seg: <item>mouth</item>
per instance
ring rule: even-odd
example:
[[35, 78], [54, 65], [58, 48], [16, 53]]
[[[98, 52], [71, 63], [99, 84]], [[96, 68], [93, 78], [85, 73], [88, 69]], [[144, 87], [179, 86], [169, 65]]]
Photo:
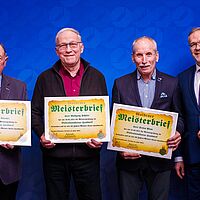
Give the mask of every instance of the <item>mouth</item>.
[[200, 54], [200, 50], [199, 52], [196, 52], [193, 54], [198, 55]]
[[142, 68], [146, 68], [151, 66], [149, 65], [141, 65], [138, 67]]

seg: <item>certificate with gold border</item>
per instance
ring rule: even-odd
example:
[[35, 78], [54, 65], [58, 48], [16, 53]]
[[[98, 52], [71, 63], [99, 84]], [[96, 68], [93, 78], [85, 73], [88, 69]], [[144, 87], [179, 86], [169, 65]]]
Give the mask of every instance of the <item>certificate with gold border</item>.
[[163, 158], [170, 159], [172, 154], [172, 149], [167, 147], [167, 140], [175, 134], [177, 122], [178, 114], [174, 112], [170, 112], [146, 108], [131, 106], [119, 104], [114, 104], [113, 109], [111, 124], [111, 140], [108, 144], [108, 149], [119, 151], [129, 152], [133, 152], [145, 155]]
[[55, 143], [83, 143], [88, 141], [93, 138], [97, 141], [105, 142], [110, 140], [110, 126], [109, 103], [109, 96], [85, 96], [83, 97], [45, 97], [45, 138]]
[[30, 101], [24, 101], [4, 100], [0, 100], [0, 144], [9, 144], [19, 146], [31, 146], [31, 110]]

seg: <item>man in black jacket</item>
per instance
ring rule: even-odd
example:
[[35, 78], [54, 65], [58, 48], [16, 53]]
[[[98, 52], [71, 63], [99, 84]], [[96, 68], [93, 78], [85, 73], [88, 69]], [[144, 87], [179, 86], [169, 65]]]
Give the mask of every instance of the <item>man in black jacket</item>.
[[103, 143], [93, 140], [93, 139], [85, 144], [55, 144], [45, 139], [44, 132], [44, 97], [84, 96], [92, 96], [107, 95], [107, 90], [104, 76], [96, 69], [83, 59], [80, 56], [84, 49], [79, 32], [71, 28], [64, 28], [59, 31], [56, 36], [56, 53], [60, 59], [49, 69], [43, 72], [38, 78], [36, 83], [32, 100], [32, 126], [36, 134], [39, 136], [43, 152], [43, 166], [46, 185], [47, 197], [48, 200], [63, 200], [69, 199], [70, 183], [70, 177], [73, 176], [77, 193], [79, 199], [86, 200], [101, 200], [100, 177], [100, 148]]

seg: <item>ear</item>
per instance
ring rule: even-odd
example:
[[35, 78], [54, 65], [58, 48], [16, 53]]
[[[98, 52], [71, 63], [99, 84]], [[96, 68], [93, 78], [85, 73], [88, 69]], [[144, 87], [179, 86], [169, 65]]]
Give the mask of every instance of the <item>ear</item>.
[[134, 54], [131, 55], [132, 61], [134, 64], [135, 62]]
[[5, 67], [8, 60], [8, 56], [6, 55], [3, 63], [4, 67]]
[[6, 63], [8, 60], [8, 56], [6, 56], [5, 59]]
[[81, 47], [81, 52], [82, 54], [84, 50], [84, 46], [82, 42]]
[[159, 58], [159, 52], [157, 50], [156, 55], [156, 62], [158, 62]]

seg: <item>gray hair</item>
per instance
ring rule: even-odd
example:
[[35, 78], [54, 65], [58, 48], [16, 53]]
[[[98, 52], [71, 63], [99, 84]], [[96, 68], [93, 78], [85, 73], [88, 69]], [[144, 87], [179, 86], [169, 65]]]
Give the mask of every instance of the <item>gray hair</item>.
[[4, 51], [5, 55], [7, 55], [6, 50], [4, 44], [0, 42], [0, 45]]
[[157, 51], [157, 45], [156, 41], [152, 38], [147, 36], [144, 36], [140, 37], [134, 40], [132, 44], [132, 53], [134, 54], [135, 51], [134, 50], [135, 45], [138, 41], [142, 39], [146, 39], [152, 42], [155, 48], [155, 51]]
[[193, 29], [189, 32], [188, 36], [188, 40], [189, 42], [189, 38], [191, 34], [197, 31], [200, 31], [200, 27], [196, 27], [192, 28]]
[[66, 31], [70, 31], [74, 33], [76, 33], [80, 40], [81, 42], [82, 40], [81, 39], [81, 35], [80, 34], [76, 29], [72, 28], [63, 28], [57, 32], [55, 39], [55, 43], [57, 44], [57, 40], [60, 34]]

